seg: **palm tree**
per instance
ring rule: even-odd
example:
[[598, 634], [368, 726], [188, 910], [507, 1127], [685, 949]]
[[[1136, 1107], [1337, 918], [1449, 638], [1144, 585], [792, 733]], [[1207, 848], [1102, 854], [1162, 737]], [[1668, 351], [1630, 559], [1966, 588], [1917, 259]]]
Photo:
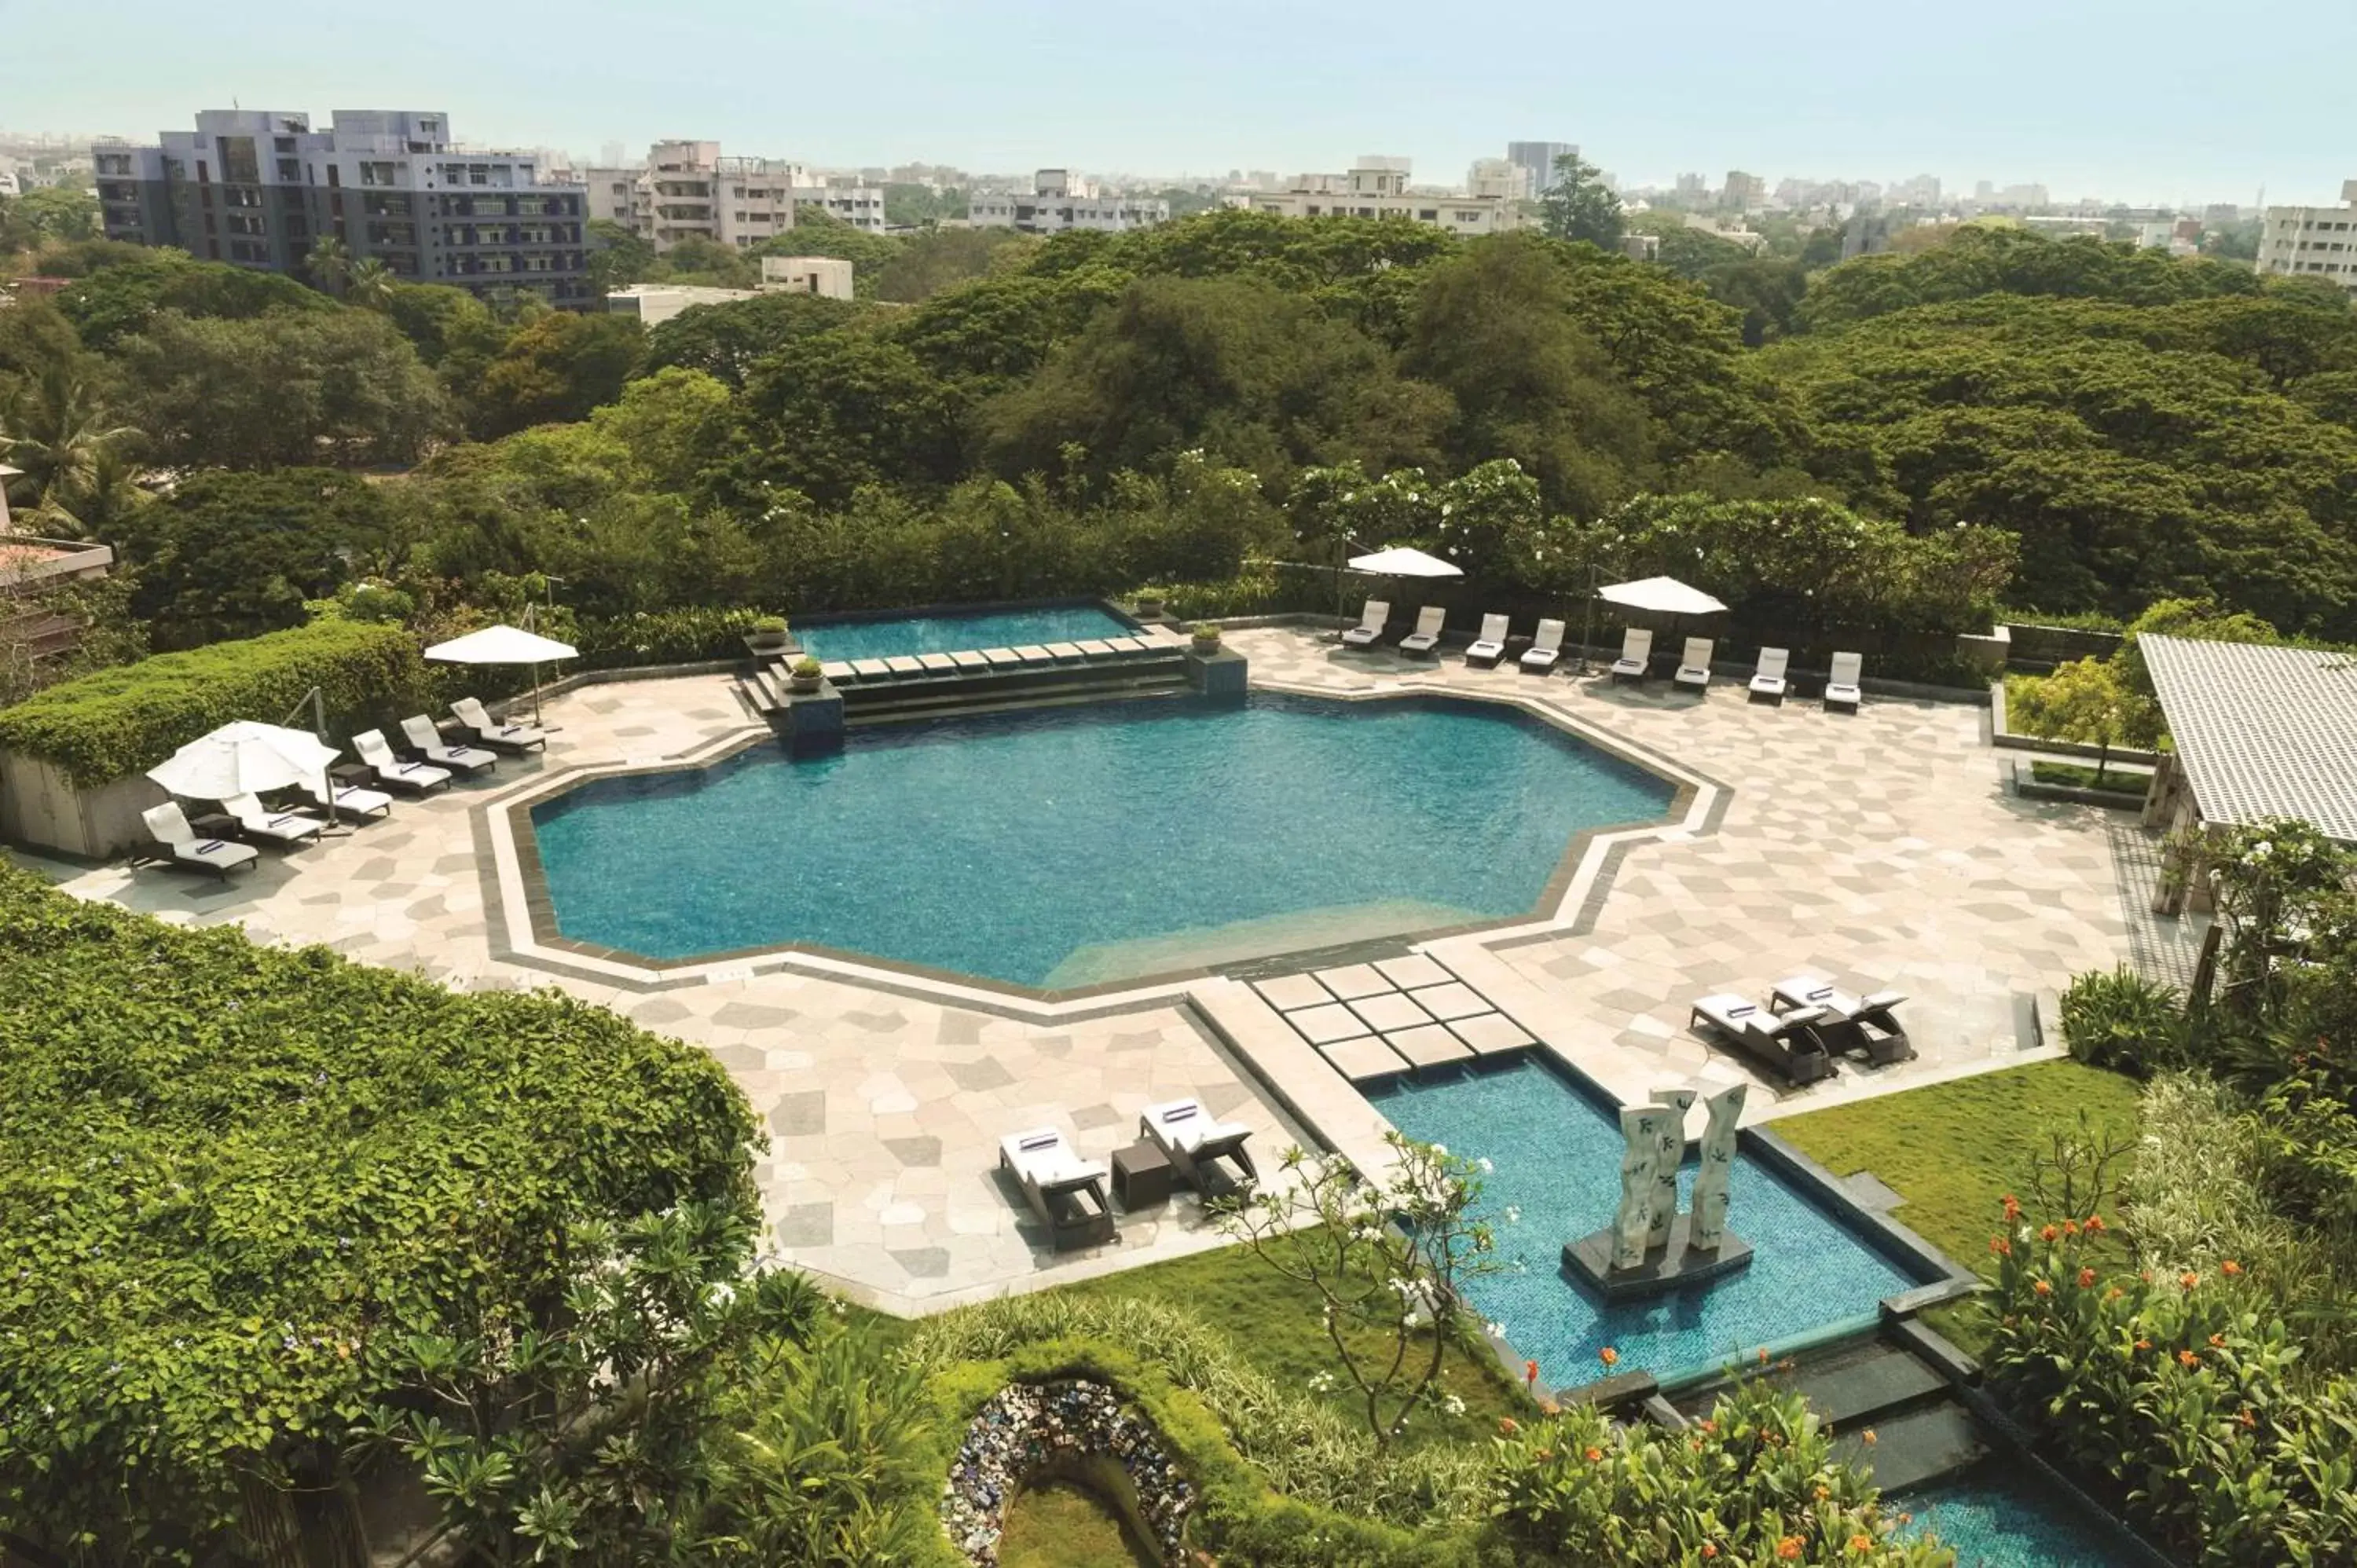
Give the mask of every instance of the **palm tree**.
[[111, 425], [89, 380], [64, 363], [48, 366], [38, 378], [19, 385], [0, 413], [0, 455], [24, 472], [37, 516], [70, 523], [79, 533], [82, 513], [93, 510], [93, 502], [111, 514], [131, 478], [122, 449], [143, 434], [130, 425]]
[[398, 280], [390, 268], [380, 259], [367, 258], [350, 267], [343, 294], [346, 302], [367, 309], [382, 311], [389, 308]]
[[351, 275], [352, 263], [349, 250], [343, 242], [331, 236], [322, 236], [315, 242], [307, 258], [306, 266], [313, 285], [329, 295], [340, 297]]

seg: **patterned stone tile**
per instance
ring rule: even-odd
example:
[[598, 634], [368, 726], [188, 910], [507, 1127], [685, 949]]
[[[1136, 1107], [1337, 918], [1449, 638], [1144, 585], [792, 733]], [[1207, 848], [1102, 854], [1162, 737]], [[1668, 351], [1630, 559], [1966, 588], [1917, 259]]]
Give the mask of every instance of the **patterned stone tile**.
[[1371, 964], [1356, 964], [1318, 972], [1317, 978], [1332, 994], [1346, 1001], [1393, 989], [1392, 983]]
[[1369, 1028], [1383, 1033], [1414, 1027], [1430, 1022], [1431, 1015], [1412, 998], [1399, 993], [1383, 993], [1351, 1002], [1348, 1006]]
[[1399, 958], [1375, 961], [1374, 968], [1393, 984], [1404, 990], [1443, 983], [1452, 978], [1441, 965], [1426, 955], [1416, 953]]
[[1378, 1036], [1367, 1036], [1353, 1039], [1320, 1047], [1320, 1053], [1335, 1069], [1352, 1079], [1373, 1077], [1402, 1071], [1408, 1064]]
[[1254, 983], [1254, 987], [1270, 1004], [1282, 1012], [1318, 1005], [1332, 1000], [1331, 995], [1310, 974], [1288, 974]]
[[1437, 1024], [1427, 1024], [1401, 1031], [1388, 1033], [1383, 1036], [1387, 1044], [1413, 1065], [1422, 1067], [1466, 1058], [1473, 1053], [1445, 1026]]
[[1292, 1026], [1314, 1045], [1348, 1038], [1369, 1032], [1368, 1026], [1346, 1006], [1336, 1003], [1286, 1015]]

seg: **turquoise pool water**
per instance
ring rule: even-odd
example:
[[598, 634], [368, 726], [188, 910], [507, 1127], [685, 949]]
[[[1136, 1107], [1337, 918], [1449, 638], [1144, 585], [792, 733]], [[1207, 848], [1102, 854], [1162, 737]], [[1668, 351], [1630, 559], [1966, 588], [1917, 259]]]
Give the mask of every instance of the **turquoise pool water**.
[[798, 940], [1021, 985], [1061, 988], [1511, 915], [1533, 908], [1576, 832], [1662, 815], [1673, 787], [1524, 714], [1501, 705], [1431, 697], [1347, 703], [1255, 693], [1242, 706], [1169, 698], [855, 730], [840, 755], [796, 761], [764, 745], [707, 769], [599, 780], [535, 806], [533, 824], [559, 929], [565, 937], [667, 961]]
[[1887, 1507], [1914, 1516], [1901, 1532], [1914, 1537], [1933, 1534], [1958, 1552], [1958, 1568], [2107, 1568], [2136, 1560], [2114, 1549], [2111, 1527], [2088, 1517], [2076, 1503], [2037, 1479], [2007, 1475], [1992, 1460], [1957, 1478], [1887, 1498]]
[[1135, 625], [1099, 606], [1082, 605], [813, 624], [795, 632], [804, 650], [826, 660], [851, 660], [1013, 647], [1126, 636], [1136, 632]]
[[[1500, 1225], [1500, 1251], [1512, 1271], [1473, 1280], [1465, 1291], [1488, 1319], [1501, 1323], [1518, 1355], [1538, 1360], [1543, 1381], [1554, 1386], [1584, 1383], [1602, 1374], [1598, 1351], [1615, 1348], [1620, 1371], [1642, 1369], [1663, 1375], [1742, 1359], [1758, 1348], [1852, 1319], [1872, 1320], [1881, 1298], [1925, 1283], [1908, 1273], [1774, 1174], [1749, 1159], [1738, 1158], [1731, 1177], [1729, 1226], [1755, 1247], [1755, 1261], [1741, 1273], [1694, 1292], [1608, 1308], [1562, 1273], [1562, 1245], [1607, 1226], [1617, 1204], [1623, 1141], [1616, 1122], [1555, 1071], [1532, 1058], [1504, 1069], [1387, 1086], [1368, 1097], [1407, 1136], [1492, 1162], [1483, 1203], [1494, 1221], [1517, 1209], [1520, 1219]], [[1680, 1177], [1689, 1198], [1694, 1164]]]

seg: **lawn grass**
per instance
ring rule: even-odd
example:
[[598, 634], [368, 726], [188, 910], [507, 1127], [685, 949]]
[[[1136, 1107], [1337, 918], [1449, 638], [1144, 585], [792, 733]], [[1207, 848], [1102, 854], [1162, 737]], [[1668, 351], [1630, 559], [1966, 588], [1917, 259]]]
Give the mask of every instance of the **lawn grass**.
[[1087, 1489], [1069, 1482], [1058, 1481], [1020, 1493], [1007, 1509], [1005, 1530], [998, 1547], [1001, 1568], [1155, 1568], [1155, 1559], [1142, 1552], [1131, 1539], [1112, 1509]]
[[[2009, 1069], [1777, 1120], [1770, 1129], [1840, 1176], [1867, 1169], [1907, 1199], [1892, 1215], [1965, 1267], [1976, 1267], [1987, 1255], [1989, 1240], [2001, 1223], [2000, 1200], [2009, 1191], [2028, 1201], [2029, 1161], [2055, 1128], [2074, 1129], [2083, 1109], [2094, 1123], [2132, 1136], [2138, 1123], [2138, 1083], [2124, 1076], [2066, 1059]], [[1932, 1314], [1933, 1326], [1971, 1350], [1981, 1338], [1969, 1308], [1953, 1305]]]
[[[1314, 1291], [1280, 1274], [1242, 1246], [1230, 1246], [1066, 1286], [1067, 1292], [1103, 1299], [1129, 1297], [1158, 1301], [1193, 1313], [1226, 1335], [1239, 1354], [1281, 1383], [1308, 1396], [1312, 1379], [1325, 1371], [1342, 1380], [1338, 1360], [1322, 1326], [1319, 1298]], [[1406, 1443], [1470, 1439], [1494, 1433], [1501, 1415], [1528, 1416], [1531, 1404], [1487, 1353], [1452, 1349], [1439, 1381], [1439, 1391], [1463, 1400], [1467, 1412], [1454, 1419], [1436, 1411], [1421, 1412], [1409, 1423]], [[1354, 1422], [1364, 1421], [1364, 1401], [1344, 1386], [1321, 1397]], [[1389, 1336], [1369, 1335], [1353, 1345], [1364, 1347], [1361, 1361], [1393, 1344]]]
[[2067, 787], [2097, 789], [2141, 797], [2148, 790], [2150, 771], [2126, 768], [2115, 764], [2101, 771], [2094, 766], [2035, 758], [2032, 763], [2032, 777], [2038, 783]]

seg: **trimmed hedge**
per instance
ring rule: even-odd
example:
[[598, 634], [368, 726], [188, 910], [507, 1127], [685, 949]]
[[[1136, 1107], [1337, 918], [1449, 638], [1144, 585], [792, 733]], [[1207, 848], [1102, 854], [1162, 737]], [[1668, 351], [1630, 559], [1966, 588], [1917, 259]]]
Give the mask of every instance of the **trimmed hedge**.
[[56, 893], [29, 875], [0, 866], [0, 1520], [56, 1550], [77, 1529], [98, 1530], [90, 1561], [166, 1561], [234, 1524], [236, 1494], [259, 1475], [332, 1481], [349, 1423], [398, 1381], [398, 1342], [414, 1332], [505, 1334], [556, 1309], [569, 1275], [568, 1226], [657, 1211], [689, 1198], [753, 1208], [749, 1162], [759, 1133], [745, 1101], [709, 1057], [554, 992], [462, 993], [326, 951], [259, 947], [232, 927], [191, 930]]
[[748, 658], [744, 639], [766, 612], [752, 608], [691, 607], [614, 618], [581, 617], [574, 641], [582, 657], [575, 667], [587, 671]]
[[253, 639], [149, 658], [64, 682], [0, 713], [0, 747], [52, 762], [80, 786], [93, 788], [145, 771], [195, 738], [235, 719], [279, 722], [315, 684], [322, 690], [331, 725], [358, 729], [422, 705], [423, 669], [417, 642], [398, 626], [331, 619]]

